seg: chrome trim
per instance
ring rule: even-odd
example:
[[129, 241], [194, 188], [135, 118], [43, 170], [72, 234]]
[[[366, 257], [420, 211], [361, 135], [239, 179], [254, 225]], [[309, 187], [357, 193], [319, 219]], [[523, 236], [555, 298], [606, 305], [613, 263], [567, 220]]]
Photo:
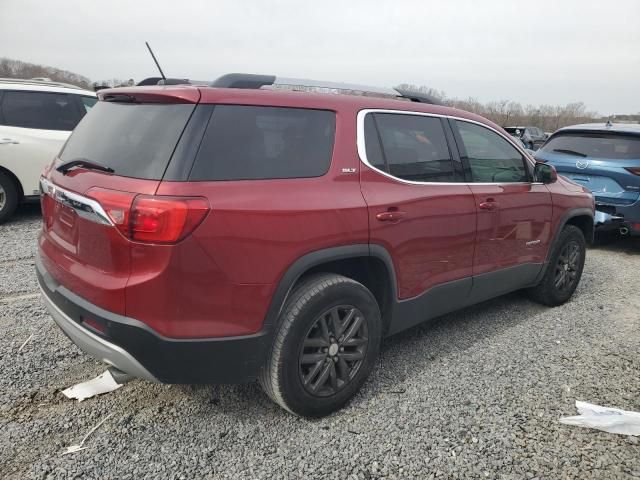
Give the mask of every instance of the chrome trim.
[[152, 382], [159, 382], [154, 376], [128, 352], [122, 348], [102, 338], [80, 325], [63, 312], [48, 296], [44, 289], [40, 285], [40, 289], [47, 309], [54, 321], [73, 342], [82, 350], [93, 357], [113, 366], [126, 373]]
[[113, 226], [114, 224], [102, 207], [96, 200], [89, 198], [83, 196], [65, 189], [54, 184], [44, 177], [40, 177], [40, 188], [41, 194], [47, 194], [55, 200], [75, 210], [79, 216], [96, 223]]
[[451, 119], [463, 121], [479, 125], [498, 134], [512, 145], [523, 156], [532, 168], [535, 164], [529, 155], [506, 135], [498, 130], [483, 123], [456, 116], [431, 113], [388, 109], [363, 109], [358, 112], [357, 119], [357, 149], [360, 160], [371, 169], [379, 173], [400, 183], [412, 185], [516, 185], [521, 184], [542, 185], [542, 182], [487, 182], [483, 183], [467, 182], [420, 182], [401, 179], [381, 170], [370, 164], [366, 156], [366, 151], [364, 131], [364, 124], [365, 116], [369, 113], [381, 113], [400, 114], [420, 116]]

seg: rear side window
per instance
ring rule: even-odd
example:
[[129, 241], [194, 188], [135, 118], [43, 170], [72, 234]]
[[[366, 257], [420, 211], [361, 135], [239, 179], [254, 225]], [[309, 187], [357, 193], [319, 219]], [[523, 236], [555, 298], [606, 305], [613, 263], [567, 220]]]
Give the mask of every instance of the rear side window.
[[3, 125], [26, 128], [50, 130], [69, 131], [74, 129], [81, 117], [80, 113], [75, 103], [69, 95], [61, 93], [54, 93], [27, 91], [5, 91], [2, 97], [2, 103], [0, 109], [0, 121]]
[[381, 144], [373, 113], [365, 116], [365, 124], [364, 126], [366, 154], [369, 164], [381, 170], [388, 172], [387, 165], [386, 165], [382, 151]]
[[496, 133], [484, 127], [472, 123], [455, 120], [461, 137], [464, 148], [460, 148], [461, 154], [468, 161], [473, 183], [501, 183], [528, 182], [529, 178], [524, 159], [517, 149], [509, 142]]
[[82, 107], [82, 115], [86, 114], [97, 102], [97, 98], [95, 97], [84, 96], [80, 96], [80, 99]]
[[[448, 182], [455, 181], [454, 168], [441, 120], [437, 118], [418, 115], [385, 113], [368, 114], [365, 120], [365, 139], [367, 159], [371, 165], [384, 171], [393, 176], [404, 180], [422, 182]], [[377, 136], [374, 126], [377, 126]]]
[[335, 113], [330, 111], [292, 108], [231, 105], [215, 105], [189, 179], [199, 181], [212, 180], [243, 180], [315, 177], [325, 175], [330, 165], [335, 137]]
[[195, 106], [191, 104], [142, 104], [99, 101], [85, 116], [70, 137], [60, 156], [62, 161], [69, 161], [80, 158], [100, 163], [114, 169], [116, 175], [155, 180], [161, 179], [179, 139]]
[[636, 137], [625, 135], [619, 135], [611, 133], [562, 133], [554, 136], [543, 146], [542, 151], [561, 153], [578, 157], [590, 157], [608, 159], [636, 160], [640, 159], [640, 137]]

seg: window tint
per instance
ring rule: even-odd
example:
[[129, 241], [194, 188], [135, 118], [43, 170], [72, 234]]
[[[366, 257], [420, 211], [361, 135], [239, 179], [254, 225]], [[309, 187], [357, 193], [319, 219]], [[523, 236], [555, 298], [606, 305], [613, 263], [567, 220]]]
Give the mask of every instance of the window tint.
[[[454, 181], [454, 170], [443, 127], [439, 118], [405, 114], [368, 114], [375, 117], [387, 165], [387, 168], [380, 168], [394, 176], [405, 180], [425, 182], [447, 182]], [[365, 124], [365, 137], [367, 146], [367, 156], [370, 148], [374, 150], [377, 139], [372, 132], [367, 133]]]
[[365, 123], [364, 127], [366, 155], [369, 163], [373, 166], [381, 170], [388, 171], [385, 163], [375, 122], [374, 115], [369, 114], [365, 116]]
[[70, 161], [77, 158], [83, 158], [103, 164], [113, 169], [116, 175], [149, 179], [161, 179], [172, 155], [174, 149], [194, 108], [194, 104], [138, 104], [107, 102], [101, 101], [96, 104], [77, 126], [60, 155], [61, 161]]
[[326, 173], [330, 165], [335, 135], [335, 113], [322, 110], [253, 106], [227, 105], [215, 105], [190, 176], [190, 180], [229, 180], [316, 177]]
[[456, 121], [463, 144], [462, 155], [468, 159], [473, 182], [486, 183], [526, 182], [530, 180], [525, 166], [525, 161], [519, 151], [505, 139], [496, 133], [484, 127], [464, 121]]
[[611, 133], [562, 133], [551, 137], [541, 150], [543, 151], [566, 154], [578, 157], [589, 157], [609, 159], [621, 159], [636, 160], [640, 159], [640, 137], [635, 137], [627, 135], [619, 135]]
[[80, 99], [83, 107], [82, 112], [83, 110], [83, 116], [95, 105], [97, 101], [97, 97], [81, 96]]
[[75, 104], [67, 94], [24, 91], [5, 91], [2, 97], [2, 102], [0, 119], [4, 125], [26, 128], [69, 131], [73, 130], [80, 119], [79, 113]]

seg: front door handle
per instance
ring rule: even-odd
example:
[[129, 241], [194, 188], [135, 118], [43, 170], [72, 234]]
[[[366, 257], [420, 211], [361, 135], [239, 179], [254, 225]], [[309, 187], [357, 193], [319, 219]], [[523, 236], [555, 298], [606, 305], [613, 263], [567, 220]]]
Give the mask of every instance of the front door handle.
[[478, 205], [480, 209], [491, 211], [495, 210], [498, 208], [499, 204], [492, 198], [488, 198], [486, 201], [482, 202]]
[[19, 144], [19, 141], [7, 138], [4, 138], [0, 139], [0, 144]]
[[391, 211], [381, 212], [376, 215], [376, 218], [380, 221], [389, 221], [394, 222], [399, 220], [405, 217], [406, 212], [401, 211], [393, 210]]

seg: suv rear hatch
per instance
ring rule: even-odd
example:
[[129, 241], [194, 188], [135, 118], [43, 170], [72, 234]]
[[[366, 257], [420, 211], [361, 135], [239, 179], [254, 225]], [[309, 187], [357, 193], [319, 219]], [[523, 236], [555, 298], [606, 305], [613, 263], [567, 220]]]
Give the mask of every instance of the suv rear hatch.
[[[58, 283], [97, 306], [118, 314], [125, 315], [125, 289], [131, 273], [131, 247], [135, 241], [163, 244], [178, 241], [187, 230], [202, 219], [208, 210], [206, 200], [159, 197], [154, 196], [200, 97], [199, 89], [191, 87], [108, 90], [100, 93], [101, 100], [78, 125], [59, 155], [45, 171], [41, 180], [43, 219], [43, 230], [39, 240], [42, 261], [46, 269]], [[69, 162], [74, 162], [73, 167], [64, 169]]]
[[611, 132], [584, 131], [565, 131], [553, 135], [541, 149], [537, 151], [535, 156], [537, 160], [548, 161], [554, 165], [561, 174], [586, 187], [595, 194], [597, 202], [609, 205], [625, 206], [635, 203], [640, 195], [640, 136]]

